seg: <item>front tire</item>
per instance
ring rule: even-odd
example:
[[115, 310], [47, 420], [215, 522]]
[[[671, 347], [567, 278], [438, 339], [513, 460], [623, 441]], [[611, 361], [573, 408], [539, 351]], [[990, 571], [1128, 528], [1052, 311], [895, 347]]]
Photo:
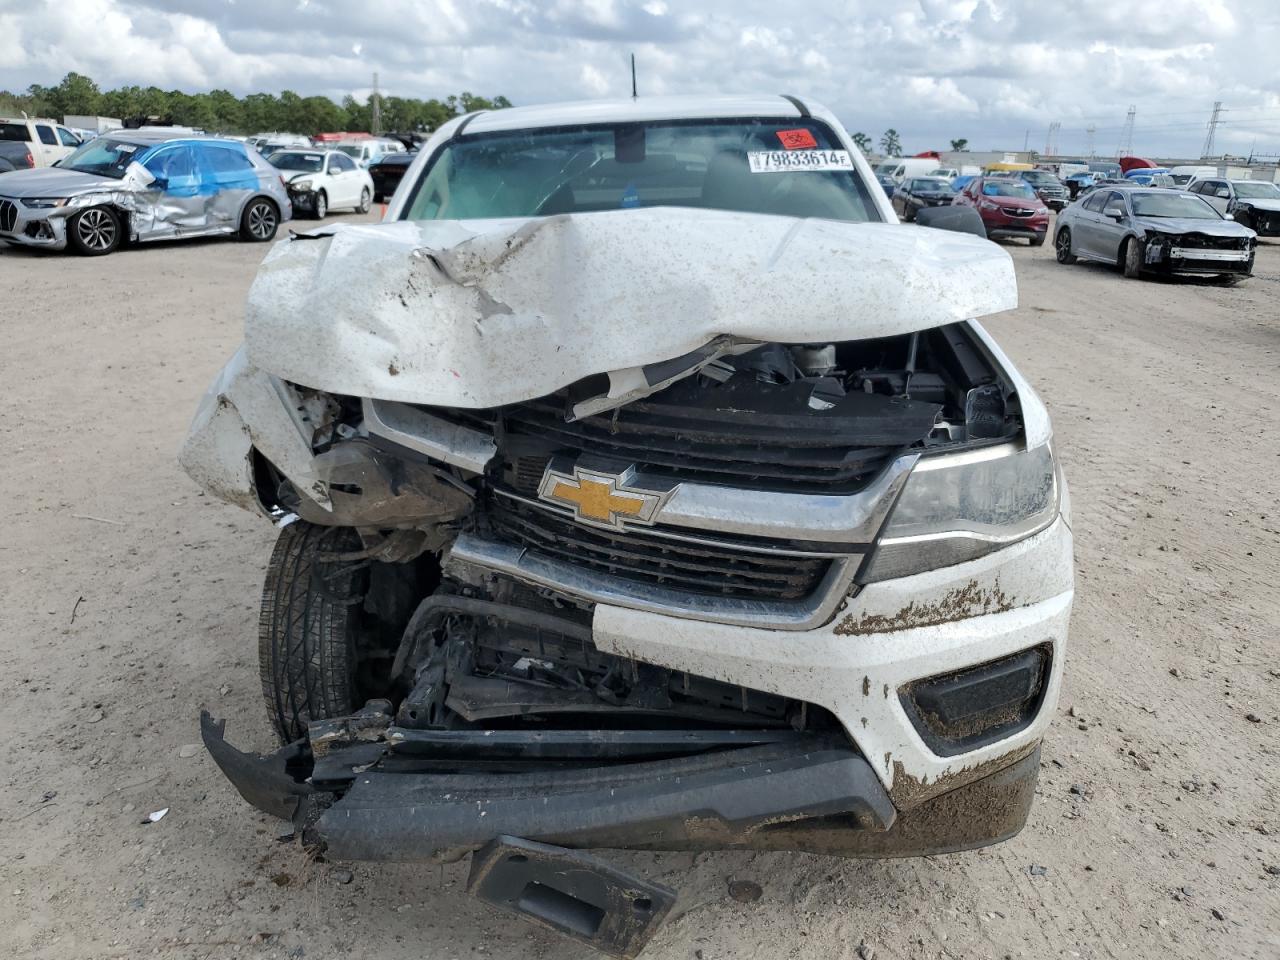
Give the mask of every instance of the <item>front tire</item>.
[[120, 246], [123, 239], [123, 226], [120, 218], [111, 207], [98, 206], [89, 208], [75, 215], [67, 224], [67, 239], [69, 244], [76, 253], [83, 256], [102, 256], [113, 252]]
[[350, 714], [356, 708], [356, 672], [361, 606], [367, 579], [368, 562], [339, 560], [332, 555], [361, 550], [361, 539], [352, 528], [324, 527], [298, 520], [282, 529], [267, 567], [259, 621], [259, 663], [263, 694], [271, 723], [283, 745], [305, 736], [309, 721]]
[[242, 240], [253, 242], [268, 242], [274, 238], [280, 223], [279, 211], [272, 201], [263, 197], [257, 197], [249, 202], [242, 213], [239, 234]]
[[371, 208], [372, 199], [370, 189], [364, 188], [361, 193], [360, 201], [356, 211], [362, 215], [368, 213]]
[[327, 214], [328, 210], [326, 193], [322, 190], [317, 193], [315, 200], [313, 215], [316, 220], [323, 219]]
[[1126, 278], [1135, 279], [1140, 278], [1142, 265], [1142, 254], [1141, 245], [1137, 239], [1130, 237], [1125, 242], [1121, 255], [1123, 273]]

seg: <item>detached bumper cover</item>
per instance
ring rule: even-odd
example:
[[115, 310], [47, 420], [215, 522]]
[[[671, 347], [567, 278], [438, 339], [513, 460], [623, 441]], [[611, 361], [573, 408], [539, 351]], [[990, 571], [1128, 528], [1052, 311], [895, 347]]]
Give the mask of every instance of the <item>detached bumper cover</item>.
[[508, 834], [568, 847], [691, 850], [742, 848], [806, 851], [848, 856], [918, 856], [971, 848], [1003, 840], [1019, 831], [1028, 816], [1038, 772], [1039, 748], [967, 785], [934, 798], [900, 815], [865, 758], [838, 741], [815, 738], [677, 759], [580, 769], [551, 769], [520, 774], [367, 772], [358, 776], [342, 798], [324, 807], [333, 796], [296, 780], [288, 771], [302, 745], [297, 743], [264, 758], [242, 753], [222, 740], [223, 722], [202, 716], [203, 739], [215, 761], [248, 803], [279, 817], [313, 824], [311, 838], [323, 843], [329, 857], [346, 860], [415, 861], [454, 859]]

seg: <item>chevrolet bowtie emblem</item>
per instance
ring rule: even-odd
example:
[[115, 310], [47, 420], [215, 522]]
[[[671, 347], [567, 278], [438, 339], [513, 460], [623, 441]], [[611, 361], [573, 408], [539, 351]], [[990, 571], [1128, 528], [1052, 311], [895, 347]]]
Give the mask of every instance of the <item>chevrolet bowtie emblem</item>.
[[622, 530], [628, 523], [652, 525], [667, 493], [644, 490], [630, 485], [636, 471], [630, 467], [617, 473], [574, 465], [567, 468], [557, 466], [554, 462], [546, 468], [539, 489], [540, 498], [550, 502], [572, 507], [575, 519], [582, 522]]

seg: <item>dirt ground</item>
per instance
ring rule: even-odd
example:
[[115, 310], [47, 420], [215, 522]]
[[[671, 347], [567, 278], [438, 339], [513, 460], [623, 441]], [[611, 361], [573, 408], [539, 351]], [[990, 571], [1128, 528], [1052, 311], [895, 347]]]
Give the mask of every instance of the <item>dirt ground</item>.
[[[1022, 835], [994, 849], [922, 860], [861, 862], [788, 854], [621, 855], [616, 859], [681, 888], [681, 902], [644, 957], [664, 958], [1280, 958], [1280, 588], [1280, 243], [1261, 250], [1256, 277], [1236, 287], [1128, 281], [1104, 266], [1058, 266], [1050, 248], [1009, 247], [1017, 263], [1023, 307], [987, 324], [1050, 405], [1074, 500], [1078, 586], [1064, 696], [1044, 749], [1038, 801]], [[464, 894], [465, 866], [355, 866], [346, 885], [336, 864], [308, 864], [297, 848], [275, 841], [276, 824], [243, 803], [196, 744], [199, 707], [226, 717], [233, 742], [265, 750], [272, 745], [258, 689], [255, 641], [258, 589], [274, 532], [268, 523], [202, 496], [174, 460], [200, 394], [241, 338], [241, 307], [264, 247], [212, 240], [128, 250], [100, 260], [0, 251], [0, 376], [7, 412], [0, 420], [0, 654], [0, 955], [56, 959], [124, 957], [588, 958], [589, 952], [489, 910]], [[744, 904], [728, 896], [728, 879], [755, 881], [764, 895]]]

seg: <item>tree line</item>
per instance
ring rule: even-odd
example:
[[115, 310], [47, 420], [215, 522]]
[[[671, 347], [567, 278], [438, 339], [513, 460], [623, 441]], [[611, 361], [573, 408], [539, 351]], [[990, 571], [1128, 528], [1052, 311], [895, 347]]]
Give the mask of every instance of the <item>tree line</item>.
[[[882, 154], [891, 157], [900, 156], [902, 148], [899, 134], [894, 128], [890, 128], [882, 134], [879, 142]], [[860, 151], [866, 154], [870, 152], [873, 146], [873, 138], [862, 132], [851, 133], [851, 138]], [[956, 152], [962, 152], [967, 149], [968, 139], [950, 139], [951, 151]]]
[[[302, 96], [288, 89], [278, 94], [254, 93], [240, 98], [223, 89], [193, 94], [151, 86], [125, 86], [103, 92], [91, 78], [72, 71], [55, 86], [32, 85], [21, 93], [0, 90], [0, 115], [15, 116], [22, 113], [59, 119], [67, 115], [105, 116], [115, 118], [156, 117], [175, 124], [194, 127], [211, 132], [249, 135], [257, 132], [276, 131], [313, 135], [325, 131], [370, 131], [372, 126], [373, 97], [358, 101], [349, 95], [339, 104], [325, 96]], [[512, 106], [505, 96], [487, 98], [465, 92], [440, 99], [421, 99], [379, 96], [381, 131], [429, 132], [457, 115], [477, 110]]]

